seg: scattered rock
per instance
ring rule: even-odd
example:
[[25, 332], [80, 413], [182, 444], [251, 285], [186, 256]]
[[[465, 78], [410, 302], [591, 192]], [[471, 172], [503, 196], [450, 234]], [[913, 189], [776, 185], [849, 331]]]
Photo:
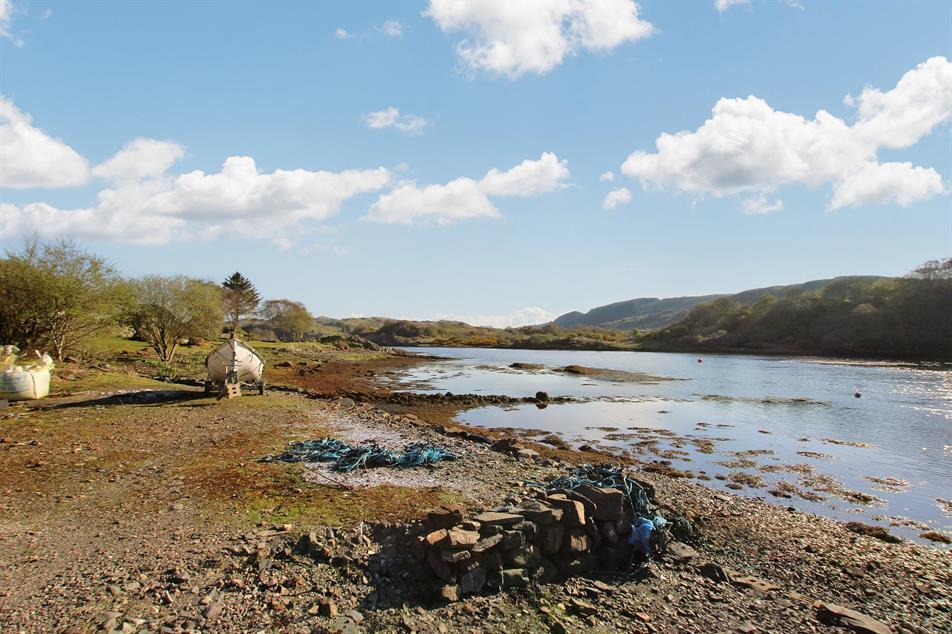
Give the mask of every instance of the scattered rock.
[[892, 630], [885, 624], [864, 614], [835, 604], [817, 601], [814, 605], [817, 620], [827, 625], [838, 627], [843, 627], [851, 631], [861, 634], [891, 634]]

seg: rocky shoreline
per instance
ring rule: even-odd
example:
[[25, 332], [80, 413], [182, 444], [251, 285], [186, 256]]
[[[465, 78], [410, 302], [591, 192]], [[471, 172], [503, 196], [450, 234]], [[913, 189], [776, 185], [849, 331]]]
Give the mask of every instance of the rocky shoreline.
[[[184, 400], [79, 401], [62, 410], [17, 411], [0, 421], [0, 468], [6, 473], [0, 530], [0, 622], [5, 630], [31, 632], [239, 632], [250, 631], [319, 632], [401, 631], [412, 632], [623, 632], [940, 632], [952, 629], [952, 560], [947, 553], [912, 543], [887, 543], [828, 519], [709, 489], [697, 482], [634, 470], [631, 474], [652, 487], [664, 514], [686, 516], [699, 531], [698, 541], [669, 549], [640, 566], [599, 565], [595, 543], [612, 545], [610, 534], [625, 525], [613, 516], [595, 522], [598, 536], [564, 527], [557, 547], [551, 528], [499, 553], [501, 576], [524, 583], [490, 584], [489, 565], [482, 585], [458, 576], [435, 583], [433, 568], [413, 545], [431, 536], [440, 557], [451, 529], [474, 532], [449, 550], [453, 565], [491, 557], [512, 527], [501, 526], [499, 543], [474, 556], [471, 548], [495, 535], [494, 520], [479, 521], [485, 511], [551, 520], [561, 510], [560, 525], [576, 506], [549, 496], [535, 484], [560, 477], [598, 454], [546, 449], [486, 430], [441, 423], [456, 407], [495, 402], [492, 397], [347, 393], [292, 387], [260, 400], [250, 397], [214, 408]], [[255, 466], [256, 480], [217, 492], [229, 478], [237, 478], [267, 451], [321, 434], [397, 447], [410, 442], [434, 442], [461, 456], [459, 460], [413, 469], [375, 469], [338, 475], [316, 465], [300, 472], [285, 464]], [[251, 529], [236, 525], [236, 511], [253, 518], [237, 501], [265, 477], [284, 489], [259, 511], [261, 518]], [[328, 505], [316, 510], [339, 520], [317, 521], [292, 509], [298, 499]], [[454, 515], [451, 526], [435, 528], [426, 511], [448, 506]], [[197, 470], [182, 470], [171, 451], [192, 451]], [[559, 559], [564, 548], [578, 551], [545, 573], [542, 558]], [[269, 439], [264, 444], [242, 445], [255, 433]], [[236, 461], [224, 472], [219, 461]], [[539, 395], [519, 402], [545, 402]], [[111, 447], [129, 447], [120, 457]]]

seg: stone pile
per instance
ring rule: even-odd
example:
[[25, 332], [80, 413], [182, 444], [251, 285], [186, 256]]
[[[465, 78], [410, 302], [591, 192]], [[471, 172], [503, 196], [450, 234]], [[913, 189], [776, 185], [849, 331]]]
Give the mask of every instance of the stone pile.
[[635, 552], [628, 541], [633, 519], [632, 511], [626, 508], [624, 494], [617, 489], [583, 485], [571, 490], [563, 489], [526, 500], [517, 506], [500, 508], [465, 519], [460, 507], [448, 506], [430, 512], [424, 524], [424, 531], [413, 544], [413, 553], [432, 579], [438, 596], [446, 601], [456, 601], [466, 594], [564, 579], [594, 570], [620, 570], [630, 566]]

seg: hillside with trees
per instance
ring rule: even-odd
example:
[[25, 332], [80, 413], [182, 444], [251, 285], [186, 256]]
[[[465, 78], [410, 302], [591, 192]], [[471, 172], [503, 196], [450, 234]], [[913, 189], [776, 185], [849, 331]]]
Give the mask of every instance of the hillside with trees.
[[659, 328], [673, 324], [686, 317], [689, 311], [696, 306], [724, 298], [743, 305], [749, 305], [766, 296], [781, 298], [788, 295], [821, 290], [827, 285], [851, 280], [874, 281], [882, 278], [871, 276], [853, 276], [828, 279], [814, 280], [798, 284], [775, 286], [747, 290], [733, 294], [717, 294], [698, 296], [687, 296], [661, 299], [646, 297], [628, 300], [594, 308], [586, 312], [573, 311], [562, 315], [554, 320], [555, 325], [565, 328], [585, 326], [617, 330], [648, 329]]
[[640, 350], [735, 351], [935, 359], [952, 360], [952, 261], [929, 261], [905, 277], [873, 279], [851, 278], [836, 280], [812, 292], [792, 291], [779, 298], [768, 293], [749, 306], [727, 297], [696, 306], [680, 322], [636, 337]]

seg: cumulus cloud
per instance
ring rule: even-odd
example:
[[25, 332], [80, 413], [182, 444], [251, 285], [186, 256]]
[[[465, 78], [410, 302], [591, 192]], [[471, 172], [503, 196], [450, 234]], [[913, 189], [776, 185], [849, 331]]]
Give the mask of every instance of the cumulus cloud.
[[599, 180], [603, 182], [610, 182], [614, 180], [614, 173], [611, 171], [606, 171], [600, 175]]
[[626, 187], [612, 189], [605, 197], [602, 205], [604, 209], [615, 209], [617, 206], [627, 204], [631, 201], [632, 197], [630, 192]]
[[497, 196], [521, 196], [525, 197], [534, 196], [546, 193], [563, 186], [563, 180], [569, 177], [570, 173], [565, 160], [559, 160], [555, 153], [545, 152], [536, 160], [525, 160], [518, 165], [504, 172], [494, 168], [489, 170], [480, 183], [480, 189], [487, 194]]
[[463, 177], [455, 179], [444, 185], [429, 185], [422, 188], [412, 181], [400, 183], [389, 193], [381, 194], [368, 213], [367, 218], [377, 222], [393, 224], [397, 223], [408, 224], [418, 221], [444, 225], [467, 219], [482, 217], [495, 218], [500, 217], [500, 213], [480, 189], [477, 181]]
[[364, 120], [368, 126], [374, 129], [383, 129], [393, 127], [403, 132], [411, 134], [419, 133], [424, 129], [427, 124], [425, 119], [416, 115], [410, 114], [401, 114], [398, 108], [393, 107], [389, 107], [382, 110], [368, 113], [364, 116]]
[[398, 21], [394, 20], [387, 20], [380, 28], [388, 36], [397, 38], [402, 36], [403, 28], [402, 24]]
[[173, 164], [184, 156], [186, 150], [182, 145], [173, 142], [144, 138], [138, 138], [128, 144], [110, 159], [98, 165], [92, 169], [92, 174], [105, 180], [118, 182], [127, 181], [134, 181], [158, 176], [166, 172]]
[[[755, 97], [718, 100], [709, 119], [694, 132], [663, 133], [656, 139], [656, 152], [635, 151], [623, 163], [621, 171], [647, 187], [672, 187], [690, 193], [720, 196], [741, 193], [767, 194], [786, 184], [799, 183], [813, 188], [830, 183], [834, 189], [830, 209], [880, 202], [891, 202], [907, 205], [945, 191], [939, 176], [932, 168], [916, 168], [904, 163], [878, 163], [877, 151], [881, 148], [908, 148], [952, 116], [952, 64], [945, 57], [933, 57], [905, 74], [889, 92], [867, 87], [857, 98], [846, 100], [856, 106], [857, 116], [853, 125], [821, 109], [812, 119], [773, 109], [765, 100]], [[877, 184], [869, 181], [875, 174], [885, 179]]]
[[714, 7], [720, 14], [735, 6], [748, 5], [750, 4], [750, 0], [714, 0]]
[[877, 163], [869, 162], [847, 175], [835, 188], [830, 207], [834, 209], [870, 203], [894, 203], [903, 207], [945, 192], [945, 186], [939, 173], [933, 168], [914, 167], [910, 162], [900, 162]]
[[782, 210], [784, 206], [783, 201], [779, 199], [773, 202], [769, 202], [766, 195], [762, 193], [748, 198], [743, 203], [742, 208], [744, 213], [750, 215], [765, 215]]
[[42, 187], [70, 187], [84, 184], [89, 179], [89, 166], [86, 160], [62, 140], [52, 137], [42, 130], [32, 125], [32, 118], [27, 114], [22, 112], [8, 99], [0, 96], [0, 187], [19, 189]]
[[[120, 185], [101, 190], [93, 207], [63, 210], [41, 202], [22, 206], [5, 205], [0, 213], [0, 236], [35, 232], [41, 235], [59, 235], [145, 244], [162, 244], [174, 239], [210, 239], [223, 235], [270, 239], [280, 246], [287, 243], [290, 235], [303, 230], [301, 224], [309, 220], [324, 220], [338, 213], [342, 203], [353, 196], [382, 189], [390, 180], [390, 172], [384, 168], [336, 172], [280, 169], [269, 173], [260, 172], [251, 156], [233, 156], [225, 160], [220, 172], [207, 174], [199, 170], [175, 176], [161, 174], [139, 180], [120, 179]], [[130, 174], [119, 167], [125, 163], [119, 159], [109, 168], [124, 178]], [[121, 157], [128, 147], [111, 160]]]
[[501, 215], [488, 196], [535, 196], [550, 192], [565, 186], [564, 180], [570, 176], [566, 161], [560, 160], [554, 153], [546, 152], [537, 160], [527, 160], [505, 171], [493, 168], [479, 181], [466, 177], [457, 178], [445, 184], [426, 185], [422, 188], [412, 181], [402, 181], [391, 191], [381, 195], [371, 207], [366, 217], [371, 220], [384, 223], [412, 224], [416, 222], [444, 225], [472, 218], [497, 218]]
[[472, 315], [438, 314], [436, 320], [460, 321], [473, 326], [487, 326], [496, 328], [519, 327], [552, 322], [558, 315], [538, 307], [528, 307], [511, 312], [507, 315]]
[[512, 2], [508, 0], [432, 0], [423, 15], [432, 18], [443, 32], [462, 32], [470, 36], [457, 43], [456, 53], [461, 63], [470, 70], [516, 78], [528, 72], [543, 74], [562, 64], [566, 58], [576, 55], [581, 50], [600, 52], [608, 51], [626, 42], [642, 39], [653, 33], [655, 27], [638, 16], [639, 6], [632, 0], [619, 0], [612, 2], [593, 0], [536, 0], [532, 2]]

